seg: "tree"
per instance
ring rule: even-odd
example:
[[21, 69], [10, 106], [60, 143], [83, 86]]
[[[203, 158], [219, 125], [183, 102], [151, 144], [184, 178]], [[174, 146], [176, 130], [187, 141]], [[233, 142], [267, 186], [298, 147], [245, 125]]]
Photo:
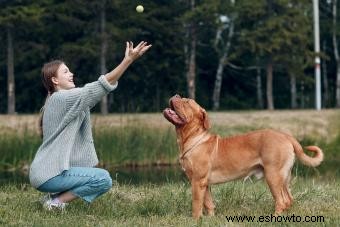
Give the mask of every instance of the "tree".
[[[325, 56], [323, 60], [322, 61], [323, 82], [323, 91], [324, 89], [323, 101], [324, 107], [328, 107], [330, 103], [330, 95], [328, 77], [327, 63], [327, 59]], [[325, 38], [322, 43], [322, 52], [325, 53], [327, 52], [327, 42]]]
[[[108, 95], [108, 112], [138, 112], [159, 111], [168, 105], [168, 98], [177, 93], [194, 97], [203, 106], [208, 108], [219, 105], [219, 109], [247, 109], [260, 107], [265, 95], [271, 95], [273, 107], [280, 108], [289, 108], [296, 105], [309, 108], [313, 105], [314, 90], [313, 73], [309, 63], [308, 51], [312, 50], [313, 37], [311, 33], [311, 3], [306, 0], [261, 0], [253, 1], [241, 0], [233, 1], [211, 0], [179, 0], [169, 1], [163, 0], [155, 1], [147, 0], [143, 2], [145, 9], [143, 13], [135, 13], [135, 3], [123, 0], [105, 1], [105, 20], [101, 20], [101, 1], [71, 0], [73, 1], [41, 0], [36, 3], [26, 0], [0, 1], [1, 20], [0, 47], [0, 112], [8, 112], [6, 103], [8, 87], [6, 74], [12, 62], [15, 77], [15, 97], [15, 111], [23, 113], [37, 112], [43, 105], [46, 93], [41, 83], [40, 72], [43, 63], [55, 59], [63, 59], [75, 76], [75, 84], [80, 86], [98, 79], [99, 75], [117, 65], [124, 56], [125, 42], [145, 40], [153, 45], [149, 52], [130, 67], [120, 81], [117, 91]], [[336, 94], [336, 65], [332, 43], [332, 3], [321, 2], [321, 38], [325, 43], [323, 59], [327, 59], [327, 65], [323, 64], [323, 72], [328, 71], [329, 79], [322, 82], [329, 87], [329, 94]], [[7, 24], [10, 17], [15, 23], [15, 32], [11, 32], [12, 48], [8, 45]], [[23, 8], [32, 8], [32, 18], [39, 17], [36, 21], [24, 17]], [[263, 78], [270, 72], [269, 62], [271, 56], [273, 74], [269, 73], [267, 81]], [[335, 95], [331, 95], [329, 106], [335, 105]], [[193, 40], [189, 24], [195, 26]], [[220, 23], [221, 16], [230, 20], [226, 23]], [[13, 50], [13, 61], [8, 61], [11, 55], [7, 49]], [[33, 12], [34, 5], [43, 12]], [[92, 111], [100, 111], [99, 104]], [[264, 88], [269, 80], [266, 93]], [[189, 91], [189, 84], [194, 84]], [[193, 10], [190, 3], [194, 3]]]
[[185, 30], [185, 36], [186, 38], [184, 46], [184, 51], [186, 70], [187, 90], [189, 98], [194, 99], [195, 99], [196, 85], [195, 81], [196, 79], [196, 56], [197, 34], [197, 27], [196, 20], [193, 19], [195, 14], [196, 0], [188, 0], [189, 5], [189, 9], [188, 18], [190, 20], [185, 21], [183, 26]]
[[[217, 17], [216, 20], [218, 25], [216, 31], [215, 40], [213, 45], [218, 56], [218, 64], [216, 72], [216, 76], [213, 93], [212, 99], [213, 103], [213, 110], [219, 109], [220, 105], [220, 97], [224, 68], [227, 62], [232, 41], [234, 34], [234, 20], [236, 19], [235, 12], [232, 11], [235, 2], [232, 0], [227, 5], [224, 1], [216, 6], [220, 12], [214, 13]], [[227, 11], [226, 8], [231, 8], [231, 10]], [[222, 13], [220, 10], [223, 9]]]
[[12, 33], [13, 33], [12, 29], [9, 25], [7, 28], [7, 90], [8, 88], [7, 97], [7, 113], [10, 114], [14, 114], [15, 112], [15, 88], [14, 69], [13, 42], [13, 37]]
[[336, 72], [337, 70], [336, 77], [336, 107], [340, 108], [340, 58], [338, 49], [337, 32], [337, 0], [333, 0], [332, 10], [333, 18], [333, 30], [332, 28], [333, 34], [333, 45], [334, 55], [336, 62]]
[[29, 3], [23, 4], [22, 1], [17, 0], [15, 1], [11, 1], [10, 4], [0, 4], [1, 9], [0, 12], [0, 25], [1, 29], [5, 30], [7, 34], [7, 101], [7, 114], [15, 114], [15, 78], [14, 69], [15, 65], [14, 46], [15, 34], [18, 34], [20, 30], [24, 29], [25, 27], [33, 24], [37, 24], [40, 17], [43, 11], [42, 7], [36, 3]]
[[[333, 11], [334, 1], [319, 1], [320, 30], [320, 37], [322, 45], [322, 50], [320, 54], [321, 60], [321, 68], [323, 83], [322, 92], [323, 90], [323, 107], [325, 108], [334, 106], [334, 100], [336, 103], [336, 95], [332, 95], [333, 91], [336, 93], [336, 82], [334, 84], [333, 77], [335, 81], [337, 75], [336, 70], [336, 61], [334, 53], [334, 42], [333, 44], [334, 38], [334, 31], [338, 31], [338, 28], [334, 28], [334, 22]], [[338, 32], [335, 33], [336, 35]]]
[[[308, 1], [301, 1], [287, 0], [277, 1], [271, 0], [269, 1], [258, 1], [254, 2], [253, 7], [248, 7], [240, 8], [244, 24], [249, 23], [241, 32], [241, 40], [248, 46], [249, 46], [253, 53], [259, 53], [260, 58], [264, 59], [267, 77], [266, 83], [267, 109], [274, 110], [273, 84], [273, 80], [274, 66], [280, 62], [280, 54], [287, 50], [291, 50], [297, 47], [307, 36], [306, 29], [302, 29], [306, 26], [308, 19], [305, 8]], [[245, 5], [250, 4], [243, 2]]]
[[[100, 62], [100, 73], [103, 75], [107, 73], [106, 62], [106, 57], [108, 45], [108, 39], [106, 31], [106, 11], [105, 13], [106, 0], [102, 0], [102, 4], [100, 8], [100, 23], [101, 43]], [[108, 114], [108, 104], [107, 95], [103, 97], [101, 101], [101, 113], [105, 115]]]

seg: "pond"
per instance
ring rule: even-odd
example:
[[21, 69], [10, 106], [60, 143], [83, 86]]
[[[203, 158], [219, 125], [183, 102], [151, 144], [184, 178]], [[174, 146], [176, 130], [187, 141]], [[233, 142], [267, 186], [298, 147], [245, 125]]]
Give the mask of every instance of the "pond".
[[[181, 169], [179, 165], [174, 165], [172, 166], [163, 166], [141, 167], [133, 167], [115, 168], [109, 169], [112, 179], [120, 184], [129, 184], [133, 185], [144, 184], [161, 184], [165, 183], [174, 182], [187, 181], [186, 177], [184, 173]], [[14, 172], [0, 172], [0, 186], [11, 184], [22, 184], [29, 183], [28, 175], [23, 173], [12, 171]]]
[[[140, 167], [126, 167], [114, 168], [108, 169], [111, 175], [112, 179], [120, 184], [128, 184], [132, 185], [147, 184], [163, 184], [171, 182], [188, 182], [187, 178], [179, 165], [172, 165], [166, 166], [162, 166]], [[302, 165], [297, 163], [294, 167], [292, 171], [293, 176], [306, 177], [318, 177], [326, 179], [327, 178], [329, 179], [340, 178], [339, 160], [333, 160], [331, 161], [325, 161], [320, 167], [316, 168], [306, 167]], [[23, 174], [22, 172], [17, 172], [14, 171], [10, 172], [0, 172], [0, 186], [11, 184], [24, 184], [29, 183], [27, 174]]]

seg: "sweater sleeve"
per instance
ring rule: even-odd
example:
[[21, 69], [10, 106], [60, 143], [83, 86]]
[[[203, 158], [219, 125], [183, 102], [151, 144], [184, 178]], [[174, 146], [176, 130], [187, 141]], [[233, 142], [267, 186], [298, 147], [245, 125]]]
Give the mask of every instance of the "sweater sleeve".
[[70, 118], [76, 117], [81, 111], [85, 111], [87, 108], [91, 108], [95, 106], [101, 99], [104, 96], [115, 89], [118, 85], [118, 80], [115, 85], [111, 85], [106, 79], [104, 75], [99, 77], [98, 81], [86, 84], [83, 88], [76, 88], [68, 90], [63, 90], [62, 92], [65, 99], [67, 112], [71, 115]]

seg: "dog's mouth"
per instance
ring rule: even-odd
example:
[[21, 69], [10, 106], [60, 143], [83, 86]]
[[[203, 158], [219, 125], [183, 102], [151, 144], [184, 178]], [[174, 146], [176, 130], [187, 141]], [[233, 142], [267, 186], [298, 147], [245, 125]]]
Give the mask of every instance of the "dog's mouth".
[[185, 124], [186, 124], [186, 120], [177, 112], [174, 104], [175, 99], [180, 99], [180, 96], [177, 95], [173, 97], [169, 100], [169, 107], [165, 109], [164, 108], [163, 114], [166, 119], [170, 122], [176, 126], [181, 126]]

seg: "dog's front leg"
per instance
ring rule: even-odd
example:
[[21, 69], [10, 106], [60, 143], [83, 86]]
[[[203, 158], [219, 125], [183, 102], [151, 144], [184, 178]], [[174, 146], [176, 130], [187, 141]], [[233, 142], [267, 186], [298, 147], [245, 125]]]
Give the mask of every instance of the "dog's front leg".
[[206, 181], [198, 180], [199, 181], [192, 180], [191, 185], [192, 183], [192, 216], [196, 219], [200, 218], [202, 216], [203, 208], [204, 197], [207, 189], [207, 183], [204, 182]]

